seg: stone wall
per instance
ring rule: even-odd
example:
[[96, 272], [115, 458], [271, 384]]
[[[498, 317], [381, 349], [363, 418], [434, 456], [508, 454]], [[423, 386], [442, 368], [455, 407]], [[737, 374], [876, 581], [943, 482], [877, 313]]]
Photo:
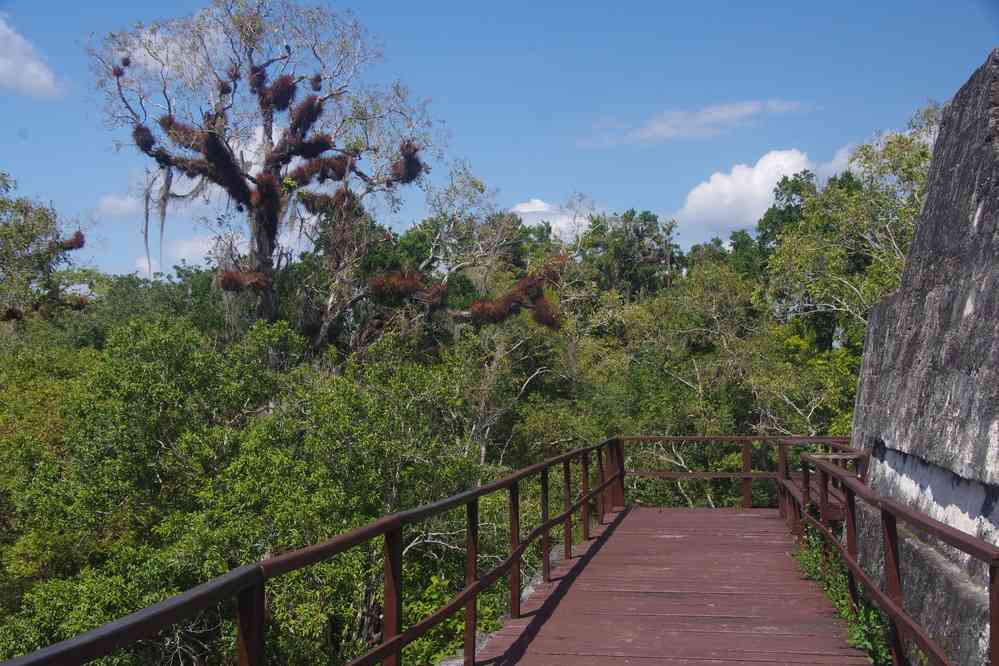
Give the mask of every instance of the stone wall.
[[[873, 452], [869, 483], [878, 491], [968, 533], [999, 544], [999, 170], [999, 53], [997, 49], [964, 85], [945, 110], [930, 169], [927, 194], [899, 290], [875, 308], [870, 315], [853, 426], [853, 445]], [[904, 533], [902, 571], [906, 607], [959, 664], [984, 664], [987, 570], [952, 548]], [[881, 574], [881, 535], [876, 515], [862, 513], [862, 561], [876, 576]]]

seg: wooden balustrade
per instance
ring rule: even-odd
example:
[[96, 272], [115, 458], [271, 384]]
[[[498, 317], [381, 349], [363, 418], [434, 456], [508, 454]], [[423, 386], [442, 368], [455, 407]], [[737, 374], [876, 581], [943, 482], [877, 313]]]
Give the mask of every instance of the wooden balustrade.
[[[859, 604], [861, 586], [889, 618], [888, 639], [895, 665], [907, 664], [906, 642], [917, 644], [934, 663], [951, 665], [943, 651], [903, 609], [903, 569], [900, 562], [899, 523], [930, 535], [987, 563], [989, 570], [990, 665], [999, 666], [999, 548], [875, 494], [865, 483], [869, 460], [867, 453], [851, 450], [844, 438], [776, 437], [615, 437], [596, 445], [578, 449], [515, 472], [505, 478], [428, 505], [387, 516], [321, 543], [292, 551], [235, 570], [167, 600], [82, 635], [7, 662], [3, 666], [82, 664], [154, 635], [173, 624], [227, 600], [236, 600], [237, 651], [240, 666], [264, 666], [266, 640], [265, 585], [268, 580], [334, 557], [350, 549], [382, 537], [384, 557], [384, 601], [381, 642], [349, 664], [356, 666], [377, 664], [400, 666], [403, 648], [455, 613], [464, 610], [464, 664], [475, 665], [478, 595], [505, 576], [509, 583], [510, 616], [520, 617], [521, 567], [525, 550], [540, 540], [542, 577], [551, 581], [551, 528], [562, 526], [564, 557], [572, 558], [573, 516], [578, 509], [581, 538], [591, 539], [592, 504], [596, 503], [596, 520], [603, 523], [607, 515], [626, 508], [626, 476], [666, 479], [737, 479], [743, 508], [753, 507], [752, 483], [766, 482], [776, 484], [778, 507], [795, 535], [808, 523], [823, 536], [828, 547], [838, 550], [848, 569], [851, 598]], [[403, 626], [402, 544], [405, 527], [460, 507], [465, 509], [464, 588], [441, 608], [407, 628]], [[741, 451], [741, 472], [682, 472], [626, 469], [625, 446], [650, 442], [720, 444], [738, 444]], [[485, 574], [479, 572], [479, 499], [504, 490], [508, 498], [509, 555]], [[873, 507], [880, 517], [885, 556], [885, 590], [880, 589], [858, 564], [857, 499]], [[536, 474], [540, 481], [540, 525], [523, 535], [521, 523], [521, 483]], [[776, 446], [776, 470], [753, 471], [753, 445]], [[550, 516], [550, 470], [562, 465], [562, 512]], [[792, 473], [790, 451], [794, 448], [824, 446], [826, 455], [802, 454], [800, 477]], [[833, 524], [841, 518], [844, 522], [845, 545], [833, 534]], [[818, 518], [811, 514], [817, 474]], [[590, 454], [595, 454], [596, 482], [592, 485]], [[574, 485], [571, 464], [579, 464], [580, 477]], [[769, 453], [756, 459], [773, 461]]]
[[[867, 591], [867, 596], [884, 612], [887, 619], [887, 642], [894, 666], [909, 666], [907, 646], [910, 642], [919, 648], [932, 664], [952, 666], [952, 662], [942, 649], [904, 608], [904, 574], [899, 537], [899, 521], [907, 528], [933, 537], [985, 563], [989, 569], [989, 633], [990, 637], [988, 665], [999, 666], [999, 577], [996, 570], [999, 565], [999, 547], [949, 526], [890, 499], [879, 496], [865, 484], [869, 463], [867, 453], [857, 451], [851, 454], [842, 452], [826, 455], [803, 455], [801, 459], [804, 484], [801, 501], [793, 512], [821, 534], [828, 549], [839, 554], [847, 569], [851, 597], [856, 606], [861, 598], [858, 583]], [[884, 590], [871, 578], [858, 563], [858, 499], [868, 505], [879, 523], [884, 557]], [[844, 526], [845, 544], [836, 536], [828, 519], [829, 484], [842, 489], [844, 496]], [[817, 519], [810, 513], [811, 501], [808, 481], [813, 467], [819, 475], [820, 496]], [[789, 488], [789, 480], [781, 478], [780, 483], [785, 484], [785, 495], [797, 503]], [[850, 460], [855, 462], [854, 470], [847, 469]]]
[[[589, 538], [590, 505], [595, 499], [600, 506], [599, 521], [611, 506], [623, 507], [624, 488], [623, 457], [620, 443], [613, 439], [575, 450], [518, 471], [505, 478], [428, 505], [390, 515], [321, 543], [292, 551], [237, 569], [177, 596], [89, 632], [38, 651], [4, 662], [3, 666], [68, 665], [83, 664], [154, 635], [177, 622], [228, 599], [236, 599], [237, 652], [240, 666], [265, 666], [265, 581], [324, 561], [352, 548], [382, 537], [384, 558], [382, 635], [380, 644], [349, 663], [353, 666], [381, 663], [386, 666], [399, 666], [403, 648], [452, 615], [463, 609], [465, 621], [463, 657], [466, 664], [474, 664], [478, 595], [505, 575], [509, 580], [511, 617], [520, 617], [521, 567], [523, 554], [529, 546], [540, 538], [545, 579], [550, 580], [550, 529], [559, 524], [563, 525], [566, 558], [572, 556], [573, 512], [579, 511], [584, 538]], [[403, 530], [406, 526], [461, 506], [466, 508], [465, 587], [442, 608], [408, 628], [403, 628], [403, 586], [402, 582]], [[478, 572], [479, 498], [507, 490], [510, 554], [485, 575]], [[520, 512], [520, 482], [536, 474], [541, 478], [541, 524], [526, 535], [521, 535]], [[549, 517], [549, 469], [557, 464], [563, 466], [563, 513]], [[590, 488], [589, 453], [595, 452], [598, 460], [598, 484]], [[580, 463], [579, 496], [573, 499], [571, 469], [572, 462]], [[600, 461], [609, 460], [609, 474]]]

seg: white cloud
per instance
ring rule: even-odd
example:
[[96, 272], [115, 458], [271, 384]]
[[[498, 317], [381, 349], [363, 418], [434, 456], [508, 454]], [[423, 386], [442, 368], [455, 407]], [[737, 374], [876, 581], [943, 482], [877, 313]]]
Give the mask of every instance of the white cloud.
[[728, 173], [716, 172], [706, 181], [700, 183], [687, 194], [684, 206], [676, 215], [682, 224], [693, 224], [713, 230], [720, 231], [753, 225], [771, 204], [773, 188], [781, 177], [799, 172], [809, 167], [810, 163], [806, 153], [793, 149], [771, 151], [760, 158], [755, 165], [735, 164]]
[[[782, 114], [802, 109], [803, 105], [799, 102], [777, 99], [769, 100], [752, 100], [705, 107], [694, 110], [677, 110], [667, 111], [651, 118], [641, 125], [633, 128], [619, 127], [619, 132], [605, 134], [590, 143], [600, 145], [612, 145], [622, 143], [655, 143], [677, 138], [706, 137], [721, 134], [747, 122], [754, 117], [770, 114]], [[596, 129], [607, 130], [607, 126], [601, 126]]]
[[823, 180], [845, 169], [848, 164], [851, 146], [844, 146], [838, 150], [830, 162], [820, 163], [813, 162], [806, 153], [796, 149], [771, 151], [765, 154], [753, 165], [736, 164], [727, 172], [716, 172], [693, 188], [687, 195], [683, 207], [675, 215], [680, 224], [679, 231], [684, 240], [693, 242], [704, 240], [713, 235], [727, 236], [731, 231], [741, 228], [752, 227], [773, 203], [773, 190], [781, 177], [792, 175], [806, 169], [810, 170]]
[[511, 212], [521, 215], [527, 215], [541, 213], [549, 213], [555, 210], [556, 207], [538, 198], [532, 198], [527, 201], [517, 204], [511, 208]]
[[111, 217], [119, 217], [140, 214], [143, 210], [143, 205], [139, 198], [131, 195], [123, 195], [109, 194], [101, 197], [96, 208], [95, 213], [99, 215]]
[[13, 29], [4, 15], [0, 14], [0, 88], [8, 88], [21, 93], [36, 97], [54, 97], [60, 92], [54, 73], [40, 57], [30, 42]]
[[847, 144], [836, 151], [832, 159], [828, 162], [822, 164], [816, 165], [814, 170], [818, 178], [823, 181], [846, 170], [850, 164], [850, 159], [855, 147], [853, 144]]
[[592, 201], [581, 195], [574, 194], [566, 205], [555, 205], [538, 198], [532, 198], [513, 206], [509, 211], [520, 216], [524, 223], [530, 225], [535, 225], [545, 222], [551, 224], [554, 234], [564, 240], [572, 240], [577, 236], [588, 221], [588, 216], [598, 210]]

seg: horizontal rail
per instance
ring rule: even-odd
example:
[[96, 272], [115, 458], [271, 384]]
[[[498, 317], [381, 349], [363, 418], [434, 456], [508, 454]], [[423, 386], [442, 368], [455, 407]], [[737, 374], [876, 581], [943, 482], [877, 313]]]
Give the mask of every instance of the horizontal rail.
[[[408, 525], [474, 502], [485, 495], [514, 488], [519, 481], [557, 465], [610, 450], [619, 445], [615, 437], [594, 445], [582, 447], [519, 470], [501, 479], [432, 503], [386, 516], [317, 544], [294, 550], [238, 568], [168, 599], [85, 633], [28, 654], [3, 662], [2, 666], [74, 666], [86, 663], [155, 635], [164, 629], [209, 607], [239, 598], [240, 666], [260, 666], [263, 662], [263, 587], [267, 580], [329, 559], [352, 548], [382, 536], [388, 537]], [[518, 564], [525, 550], [547, 530], [568, 519], [574, 511], [624, 480], [623, 466], [612, 463], [613, 472], [574, 502], [563, 512], [536, 528], [496, 567], [466, 587], [439, 610], [406, 630], [396, 634], [351, 664], [370, 664], [393, 654], [457, 611]], [[609, 460], [619, 460], [621, 456], [609, 453]]]
[[231, 599], [243, 590], [263, 583], [263, 575], [259, 565], [251, 564], [233, 570], [172, 597], [78, 636], [63, 641], [34, 652], [3, 662], [4, 666], [29, 666], [59, 664], [82, 664], [106, 655], [120, 648], [157, 634], [162, 629], [205, 609]]
[[[665, 443], [679, 445], [702, 444], [737, 444], [741, 446], [742, 471], [711, 471], [628, 469], [627, 475], [642, 478], [674, 481], [695, 480], [741, 480], [741, 504], [743, 508], [753, 508], [752, 485], [753, 481], [774, 481], [780, 478], [789, 478], [789, 473], [786, 467], [787, 449], [791, 447], [820, 445], [837, 452], [829, 455], [861, 459], [866, 470], [866, 454], [851, 449], [849, 445], [850, 439], [846, 437], [762, 435], [678, 436], [643, 435], [618, 437], [621, 444]], [[778, 471], [753, 471], [752, 450], [753, 445], [765, 445], [776, 446], [778, 450]]]
[[987, 542], [914, 510], [892, 499], [880, 496], [845, 470], [815, 456], [807, 455], [803, 458], [850, 489], [860, 498], [874, 507], [887, 511], [913, 528], [933, 536], [955, 548], [986, 563], [999, 562], [999, 548]]
[[877, 506], [881, 500], [878, 494], [848, 471], [816, 456], [805, 454], [802, 458], [803, 463], [811, 463], [818, 469], [823, 471], [835, 478], [845, 487], [853, 491], [857, 496], [871, 504]]
[[261, 561], [260, 565], [266, 578], [270, 579], [300, 568], [323, 561], [392, 530], [447, 511], [494, 492], [508, 488], [522, 479], [554, 465], [608, 445], [612, 440], [606, 440], [599, 444], [574, 450], [522, 469], [501, 479], [430, 504], [396, 513], [334, 537], [325, 542], [295, 550]]
[[738, 443], [749, 442], [782, 443], [790, 445], [807, 444], [827, 444], [837, 448], [852, 450], [849, 446], [850, 439], [845, 437], [799, 436], [763, 436], [741, 435], [709, 436], [666, 436], [644, 435], [642, 436], [625, 436], [617, 438], [624, 444], [637, 443], [663, 442], [668, 443]]
[[830, 529], [823, 525], [813, 517], [806, 514], [805, 521], [819, 532], [828, 544], [836, 548], [840, 556], [851, 572], [863, 585], [874, 598], [877, 605], [884, 611], [900, 622], [922, 650], [935, 659], [940, 666], [954, 666], [952, 662], [937, 644], [928, 636], [923, 628], [898, 604], [891, 599], [867, 574], [862, 568], [857, 560], [850, 555]]
[[[999, 583], [995, 574], [999, 560], [999, 547], [912, 509], [890, 498], [881, 496], [862, 481], [860, 476], [866, 473], [867, 452], [854, 451], [846, 454], [821, 455], [805, 454], [801, 456], [803, 480], [801, 493], [790, 478], [779, 478], [784, 513], [796, 533], [798, 523], [808, 524], [819, 533], [828, 547], [835, 548], [847, 568], [850, 586], [856, 605], [855, 585], [858, 580], [888, 619], [887, 637], [893, 663], [897, 665], [908, 664], [905, 648], [905, 640], [912, 640], [935, 665], [952, 666], [952, 662], [941, 648], [903, 607], [902, 572], [897, 524], [898, 520], [917, 531], [929, 535], [990, 566], [989, 609], [990, 638], [988, 664], [999, 666]], [[858, 560], [858, 533], [855, 501], [859, 499], [880, 513], [881, 531], [883, 536], [885, 589], [881, 588], [863, 569]], [[838, 484], [844, 498], [846, 546], [833, 532], [828, 507], [830, 482]], [[811, 467], [819, 474], [819, 519], [809, 512], [812, 501], [810, 490]], [[865, 463], [863, 472], [853, 472], [835, 463], [854, 458]]]
[[[359, 545], [385, 537], [385, 614], [383, 620], [383, 641], [350, 664], [357, 666], [378, 662], [397, 663], [400, 650], [461, 609], [466, 607], [466, 641], [475, 636], [475, 613], [469, 611], [478, 594], [508, 574], [511, 582], [511, 615], [519, 615], [520, 562], [526, 550], [541, 537], [544, 561], [548, 561], [548, 532], [562, 524], [567, 556], [571, 551], [573, 513], [581, 511], [584, 539], [589, 538], [590, 504], [596, 499], [602, 516], [626, 506], [624, 480], [628, 474], [661, 478], [726, 478], [742, 480], [744, 506], [751, 502], [748, 483], [758, 480], [776, 480], [776, 473], [751, 471], [748, 451], [753, 442], [778, 444], [782, 450], [789, 445], [821, 444], [838, 451], [849, 451], [846, 438], [766, 436], [729, 436], [663, 437], [641, 436], [613, 438], [559, 455], [517, 471], [501, 479], [435, 502], [386, 516], [313, 545], [289, 551], [234, 570], [159, 603], [81, 635], [9, 661], [2, 666], [76, 665], [85, 663], [149, 637], [182, 620], [220, 603], [236, 600], [240, 666], [263, 666], [265, 621], [264, 588], [268, 580], [329, 559]], [[477, 516], [479, 498], [501, 491], [510, 492], [511, 549], [498, 566], [478, 576], [472, 559], [465, 587], [436, 611], [407, 628], [401, 627], [401, 530], [408, 525], [465, 506], [469, 517]], [[678, 473], [649, 470], [625, 470], [623, 444], [654, 441], [669, 442], [742, 443], [743, 472], [710, 472]], [[523, 539], [519, 533], [519, 481], [540, 473], [546, 498], [549, 469], [563, 465], [565, 510], [531, 530]], [[578, 461], [582, 469], [578, 498], [570, 503], [569, 464]], [[596, 453], [599, 481], [590, 487], [589, 455]], [[477, 552], [477, 529], [469, 531], [469, 553]], [[466, 663], [474, 662], [474, 649], [465, 648]]]
[[375, 663], [419, 638], [435, 626], [457, 612], [479, 593], [489, 588], [513, 567], [531, 544], [543, 535], [546, 530], [557, 525], [588, 501], [592, 499], [620, 478], [621, 474], [617, 473], [572, 504], [569, 509], [536, 527], [523, 539], [518, 547], [495, 567], [470, 585], [466, 586], [440, 609], [424, 618], [392, 639], [377, 646], [360, 657], [348, 663], [348, 666], [367, 666]]

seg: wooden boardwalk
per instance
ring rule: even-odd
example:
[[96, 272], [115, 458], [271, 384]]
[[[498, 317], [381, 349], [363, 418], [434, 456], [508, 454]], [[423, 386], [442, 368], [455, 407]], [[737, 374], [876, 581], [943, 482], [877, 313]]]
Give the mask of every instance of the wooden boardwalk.
[[776, 509], [677, 509], [631, 508], [594, 533], [599, 536], [587, 545], [576, 545], [575, 558], [552, 569], [552, 583], [542, 583], [523, 604], [523, 618], [509, 621], [479, 650], [475, 664], [558, 666], [640, 666], [788, 664], [871, 664], [864, 652], [848, 647], [845, 628], [817, 583], [803, 579], [791, 554], [796, 546]]

